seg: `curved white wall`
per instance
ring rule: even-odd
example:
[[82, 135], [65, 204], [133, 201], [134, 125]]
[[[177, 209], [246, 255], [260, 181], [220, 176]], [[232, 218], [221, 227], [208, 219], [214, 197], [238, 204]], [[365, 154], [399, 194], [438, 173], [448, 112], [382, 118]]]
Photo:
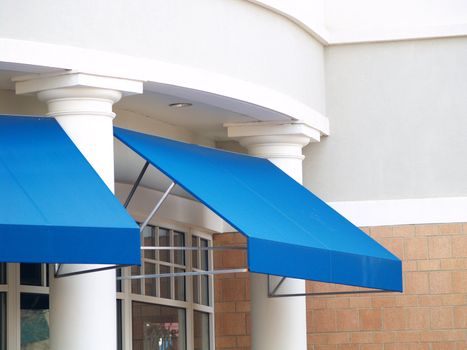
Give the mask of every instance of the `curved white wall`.
[[323, 48], [317, 41], [293, 22], [271, 11], [246, 1], [236, 0], [200, 0], [196, 1], [174, 0], [170, 1], [156, 0], [139, 1], [137, 5], [133, 1], [119, 0], [66, 2], [53, 0], [27, 2], [4, 0], [0, 14], [0, 37], [78, 47], [158, 60], [206, 70], [233, 77], [278, 91], [291, 97], [322, 113], [324, 112], [324, 91]]

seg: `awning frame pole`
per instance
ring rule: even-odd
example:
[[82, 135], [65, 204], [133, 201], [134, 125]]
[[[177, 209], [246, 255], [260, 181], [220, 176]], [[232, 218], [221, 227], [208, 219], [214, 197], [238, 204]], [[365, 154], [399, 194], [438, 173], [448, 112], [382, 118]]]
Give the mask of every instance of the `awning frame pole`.
[[248, 272], [248, 268], [239, 268], [237, 269], [233, 269], [211, 270], [202, 271], [184, 272], [153, 274], [143, 275], [125, 276], [117, 277], [117, 280], [132, 280], [143, 279], [155, 278], [178, 277], [192, 276], [213, 275], [222, 274], [235, 273], [239, 273]]
[[144, 232], [143, 231], [150, 221], [154, 216], [157, 212], [165, 200], [168, 196], [171, 191], [176, 184], [175, 182], [172, 182], [159, 201], [151, 212], [147, 218], [140, 227], [140, 232]]
[[236, 250], [245, 250], [248, 248], [245, 246], [219, 246], [197, 247], [183, 247], [161, 246], [144, 246], [140, 248], [142, 249], [140, 250], [158, 250], [156, 251], [165, 250], [170, 250], [191, 251], [215, 251]]
[[341, 295], [362, 294], [385, 293], [395, 293], [394, 291], [390, 291], [378, 289], [371, 290], [355, 291], [347, 291], [325, 292], [321, 292], [299, 293], [277, 294], [276, 293], [279, 288], [288, 277], [282, 277], [275, 287], [271, 291], [270, 279], [270, 275], [268, 275], [268, 298], [289, 297], [312, 296], [322, 296]]
[[131, 200], [145, 173], [150, 163], [147, 161], [146, 161], [135, 182], [124, 204], [124, 208], [127, 208]]
[[99, 268], [84, 270], [60, 274], [59, 272], [61, 268], [62, 264], [55, 264], [59, 266], [56, 268], [54, 276], [55, 278], [59, 278], [72, 276], [103, 271], [108, 270], [122, 268], [127, 267], [133, 265], [116, 265], [106, 266]]

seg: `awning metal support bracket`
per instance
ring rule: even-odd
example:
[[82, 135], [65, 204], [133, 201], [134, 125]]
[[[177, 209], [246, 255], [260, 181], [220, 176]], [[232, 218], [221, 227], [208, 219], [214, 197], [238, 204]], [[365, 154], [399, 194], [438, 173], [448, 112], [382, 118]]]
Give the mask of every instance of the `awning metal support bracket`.
[[54, 277], [57, 278], [67, 277], [97, 272], [127, 267], [132, 265], [113, 265], [105, 266], [98, 268], [83, 270], [66, 273], [60, 273], [63, 264], [55, 264], [55, 270]]
[[391, 293], [391, 291], [387, 291], [378, 289], [370, 290], [344, 291], [326, 292], [295, 293], [281, 294], [277, 294], [277, 291], [279, 288], [285, 281], [288, 277], [281, 277], [280, 281], [271, 289], [271, 277], [272, 276], [268, 275], [268, 297], [272, 298], [283, 297], [289, 297], [312, 296], [324, 296], [339, 295], [360, 294], [383, 293]]
[[131, 200], [145, 173], [150, 163], [147, 161], [146, 161], [134, 184], [124, 204], [124, 208], [127, 208]]
[[172, 182], [161, 198], [156, 205], [147, 218], [140, 227], [140, 232], [144, 232], [143, 231], [150, 221], [154, 216], [160, 208], [163, 203], [166, 199], [173, 188], [176, 184], [175, 182]]
[[240, 268], [236, 269], [230, 269], [208, 270], [204, 271], [182, 272], [171, 273], [153, 274], [143, 275], [125, 276], [117, 277], [117, 280], [127, 280], [127, 279], [131, 280], [142, 279], [155, 278], [176, 277], [193, 276], [212, 275], [223, 274], [248, 272], [248, 268]]

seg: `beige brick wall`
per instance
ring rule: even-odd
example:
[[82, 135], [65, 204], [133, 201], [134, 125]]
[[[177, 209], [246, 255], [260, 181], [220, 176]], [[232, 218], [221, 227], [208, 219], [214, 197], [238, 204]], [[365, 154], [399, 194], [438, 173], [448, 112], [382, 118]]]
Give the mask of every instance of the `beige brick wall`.
[[[308, 338], [308, 348], [315, 350], [391, 350], [395, 349], [426, 350], [467, 350], [467, 224], [444, 224], [440, 225], [412, 225], [364, 228], [365, 231], [403, 260], [404, 272], [404, 294], [391, 293], [307, 298]], [[217, 349], [249, 349], [250, 334], [249, 323], [249, 291], [247, 274], [217, 276], [215, 281], [216, 295], [216, 341]], [[236, 267], [244, 265], [245, 256], [243, 252], [216, 253], [215, 262], [216, 268]], [[238, 234], [216, 235], [214, 241], [216, 245], [223, 245], [244, 243], [244, 239]], [[328, 290], [334, 286], [324, 286], [310, 282], [307, 287], [309, 291]], [[336, 286], [334, 290], [341, 290], [346, 287]]]

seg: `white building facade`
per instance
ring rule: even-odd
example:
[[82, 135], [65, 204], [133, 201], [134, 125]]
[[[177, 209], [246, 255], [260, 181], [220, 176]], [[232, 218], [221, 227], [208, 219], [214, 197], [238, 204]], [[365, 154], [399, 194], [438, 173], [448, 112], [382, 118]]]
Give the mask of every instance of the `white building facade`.
[[[113, 125], [180, 141], [266, 158], [354, 223], [366, 227], [429, 224], [459, 224], [467, 222], [467, 65], [467, 5], [461, 1], [410, 2], [333, 1], [280, 0], [116, 1], [66, 3], [52, 0], [34, 3], [5, 0], [0, 4], [0, 115], [45, 115], [55, 118], [109, 188], [123, 203], [145, 162], [113, 137]], [[217, 340], [233, 341], [229, 348], [319, 350], [311, 334], [305, 297], [268, 298], [266, 275], [251, 274], [249, 284], [251, 309], [243, 346], [235, 334], [218, 334], [215, 277], [207, 274], [117, 281], [115, 270], [58, 279], [53, 278], [53, 265], [1, 263], [0, 267], [0, 350], [169, 349], [228, 349]], [[142, 246], [213, 247], [213, 235], [233, 232], [228, 224], [180, 188], [175, 188], [141, 235]], [[141, 267], [127, 267], [117, 271], [118, 276], [211, 271], [217, 258], [211, 250], [147, 251], [143, 251]], [[142, 222], [171, 182], [160, 172], [150, 168], [127, 209], [136, 222]], [[303, 280], [289, 280], [282, 289], [287, 293], [305, 293], [307, 289]], [[452, 343], [467, 342], [467, 324], [457, 323], [454, 315], [452, 327], [464, 335]], [[81, 265], [66, 265], [67, 272], [83, 269]], [[467, 296], [462, 288], [454, 293]], [[455, 258], [467, 260], [467, 253]], [[467, 262], [459, 272], [464, 276]]]

